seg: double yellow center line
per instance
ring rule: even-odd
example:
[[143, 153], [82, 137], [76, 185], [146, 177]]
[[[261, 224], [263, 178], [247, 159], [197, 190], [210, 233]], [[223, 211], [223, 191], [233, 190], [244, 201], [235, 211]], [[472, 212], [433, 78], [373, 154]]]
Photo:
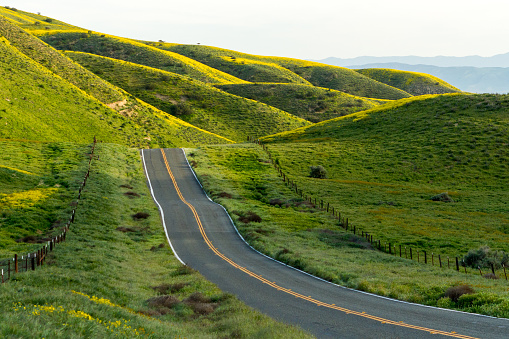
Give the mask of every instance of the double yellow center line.
[[181, 201], [190, 208], [198, 225], [201, 234], [207, 245], [214, 253], [234, 267], [254, 278], [278, 290], [315, 304], [319, 306], [330, 308], [346, 313], [377, 321], [383, 324], [388, 324], [428, 332], [432, 334], [437, 334], [456, 338], [469, 339], [476, 339], [473, 337], [459, 334], [455, 332], [447, 332], [413, 325], [386, 319], [361, 312], [355, 311], [340, 307], [334, 304], [325, 303], [308, 296], [295, 292], [290, 289], [284, 288], [264, 278], [237, 264], [217, 250], [209, 239], [205, 231], [199, 216], [193, 205], [186, 201], [181, 192], [169, 164], [163, 149], [161, 149], [162, 156], [169, 175], [176, 191]]

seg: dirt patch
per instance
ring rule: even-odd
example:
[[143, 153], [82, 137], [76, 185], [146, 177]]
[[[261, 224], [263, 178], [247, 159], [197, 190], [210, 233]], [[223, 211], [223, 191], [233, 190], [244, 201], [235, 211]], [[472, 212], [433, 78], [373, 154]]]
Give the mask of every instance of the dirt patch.
[[118, 186], [122, 188], [133, 189], [133, 187], [131, 185], [127, 184], [121, 184], [123, 185]]
[[155, 92], [154, 96], [159, 99], [163, 101], [168, 102], [170, 101], [170, 97], [168, 96], [156, 93]]
[[117, 110], [123, 107], [127, 104], [127, 99], [124, 99], [124, 100], [116, 102], [110, 103], [111, 104], [106, 104], [109, 108]]
[[226, 192], [222, 192], [217, 195], [222, 198], [226, 198], [231, 199], [232, 197], [232, 195]]

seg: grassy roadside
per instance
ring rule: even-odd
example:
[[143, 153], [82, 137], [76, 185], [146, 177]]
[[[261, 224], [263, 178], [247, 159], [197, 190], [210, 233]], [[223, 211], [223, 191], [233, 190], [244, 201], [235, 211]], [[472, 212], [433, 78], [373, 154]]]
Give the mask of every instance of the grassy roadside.
[[[94, 164], [77, 210], [76, 220], [67, 236], [67, 241], [61, 244], [52, 252], [44, 267], [33, 272], [19, 274], [11, 281], [0, 286], [0, 338], [70, 338], [147, 337], [151, 338], [174, 337], [212, 338], [221, 337], [254, 338], [311, 337], [296, 328], [281, 324], [245, 306], [233, 296], [223, 293], [197, 273], [181, 265], [171, 254], [160, 221], [158, 212], [148, 192], [137, 151], [113, 144], [98, 144], [96, 151], [100, 157]], [[77, 176], [69, 174], [64, 181], [72, 183], [81, 177], [80, 169], [86, 165], [81, 148], [77, 146], [78, 152], [59, 159], [58, 163], [77, 162]], [[7, 165], [20, 171], [35, 172], [45, 162], [34, 156], [33, 161]], [[132, 218], [137, 213], [142, 218]]]
[[[228, 210], [241, 233], [252, 246], [274, 258], [338, 284], [402, 300], [442, 307], [503, 317], [509, 317], [509, 290], [506, 280], [488, 280], [473, 274], [458, 273], [451, 269], [427, 265], [385, 254], [372, 249], [363, 239], [344, 232], [342, 228], [322, 210], [311, 204], [304, 202], [282, 183], [276, 172], [268, 162], [267, 155], [256, 145], [240, 144], [220, 147], [211, 146], [188, 150], [189, 158], [200, 180], [211, 197]], [[449, 288], [466, 284], [471, 286], [475, 293], [462, 296], [457, 301], [445, 296]]]

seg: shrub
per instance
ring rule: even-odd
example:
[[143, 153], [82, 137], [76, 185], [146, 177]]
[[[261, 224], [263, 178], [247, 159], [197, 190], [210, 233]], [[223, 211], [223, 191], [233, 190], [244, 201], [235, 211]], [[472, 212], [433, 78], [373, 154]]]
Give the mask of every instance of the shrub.
[[251, 211], [249, 211], [244, 214], [240, 215], [239, 221], [243, 222], [244, 223], [254, 222], [258, 222], [258, 223], [262, 221], [262, 218], [258, 215], [255, 213]]
[[146, 219], [151, 215], [149, 213], [143, 212], [139, 212], [133, 215], [132, 214], [132, 218], [135, 220]]
[[327, 173], [324, 167], [320, 165], [316, 166], [310, 166], [310, 177], [315, 178], [323, 179], [327, 177]]
[[491, 267], [492, 263], [496, 268], [501, 268], [502, 265], [507, 266], [509, 265], [509, 254], [505, 252], [501, 251], [495, 251], [490, 249], [488, 246], [478, 248], [477, 250], [471, 250], [463, 257], [463, 261], [465, 265], [473, 268], [484, 267]]
[[462, 295], [468, 294], [472, 294], [475, 292], [472, 287], [471, 287], [467, 285], [462, 285], [458, 286], [455, 286], [451, 287], [445, 292], [444, 297], [449, 298], [456, 303]]
[[430, 198], [432, 201], [449, 202], [454, 202], [454, 200], [449, 196], [447, 192], [443, 192], [445, 193], [441, 193]]
[[276, 206], [282, 206], [284, 202], [280, 199], [276, 198], [272, 199], [269, 202], [270, 205], [274, 206], [278, 205]]

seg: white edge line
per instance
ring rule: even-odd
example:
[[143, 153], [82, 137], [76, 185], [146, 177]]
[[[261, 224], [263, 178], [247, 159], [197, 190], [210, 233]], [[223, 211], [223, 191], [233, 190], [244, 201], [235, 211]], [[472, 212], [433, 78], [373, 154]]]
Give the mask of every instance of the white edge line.
[[505, 320], [509, 320], [508, 318], [499, 318], [491, 316], [449, 309], [426, 305], [419, 304], [395, 299], [367, 292], [354, 289], [339, 285], [316, 276], [286, 264], [275, 259], [259, 251], [254, 248], [242, 237], [230, 216], [225, 207], [218, 203], [213, 201], [208, 195], [204, 189], [202, 185], [198, 179], [193, 169], [190, 165], [185, 152], [184, 148], [181, 148], [184, 154], [187, 164], [191, 170], [196, 180], [202, 189], [204, 193], [211, 202], [218, 205], [223, 208], [223, 209], [229, 218], [235, 230], [238, 235], [247, 246], [257, 253], [275, 262], [300, 272], [311, 277], [332, 285], [355, 292], [391, 301], [400, 303], [422, 307], [427, 308], [436, 309], [463, 314], [488, 318], [495, 319]]
[[144, 150], [142, 148], [141, 152], [143, 165], [146, 177], [147, 178], [152, 198], [158, 207], [158, 208], [160, 212], [164, 230], [169, 244], [175, 257], [184, 265], [186, 265], [184, 261], [180, 258], [174, 248], [170, 239], [166, 228], [164, 212], [161, 206], [157, 200], [154, 193], [149, 175], [148, 174], [147, 168], [146, 166], [144, 154]]

